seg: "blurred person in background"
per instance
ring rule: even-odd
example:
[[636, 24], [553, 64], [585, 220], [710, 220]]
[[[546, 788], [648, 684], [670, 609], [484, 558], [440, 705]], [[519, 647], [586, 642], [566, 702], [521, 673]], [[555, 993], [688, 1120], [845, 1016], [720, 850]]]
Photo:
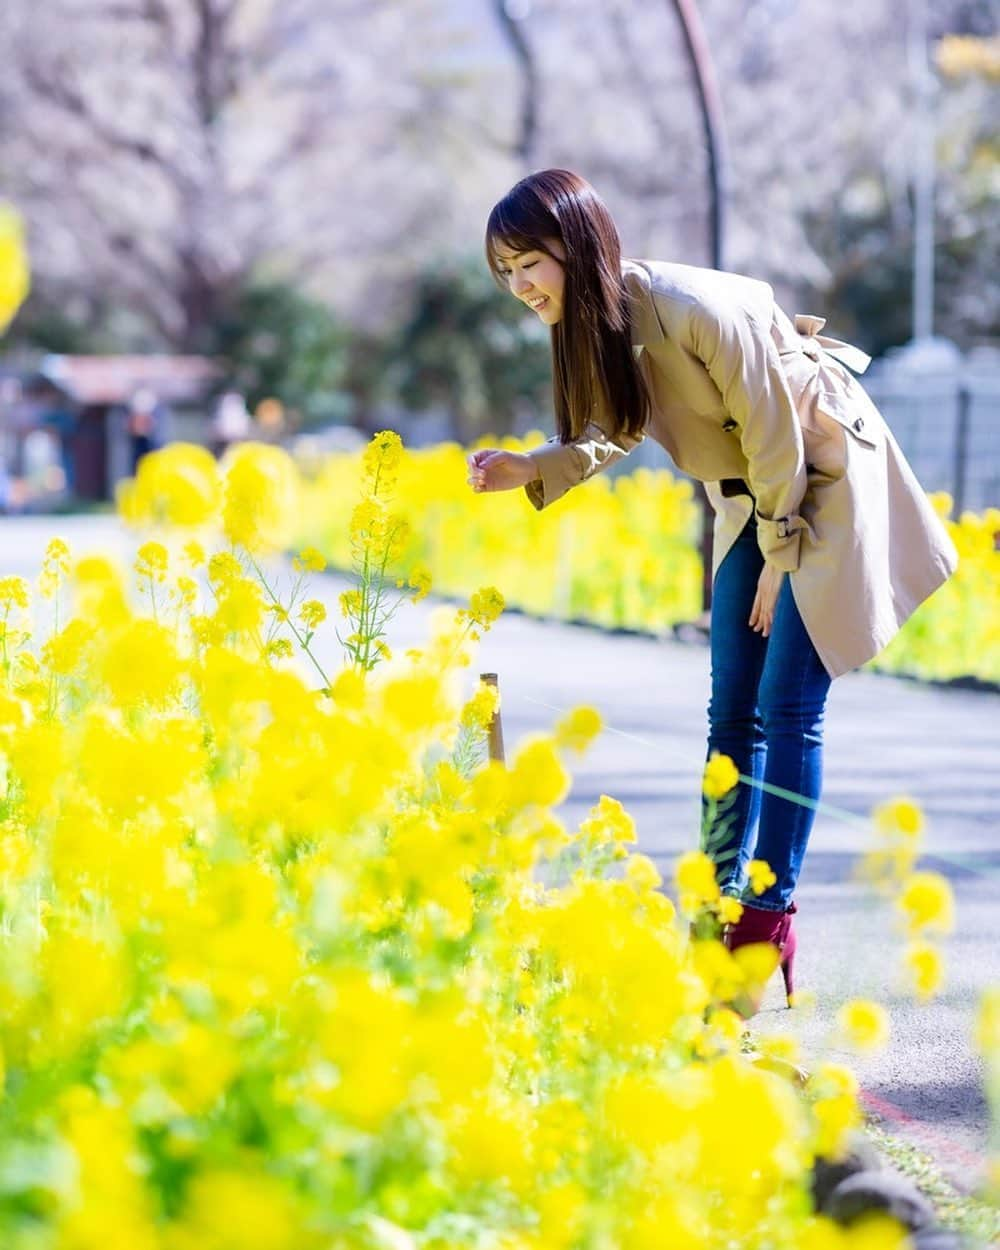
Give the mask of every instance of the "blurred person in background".
[[148, 387], [140, 387], [133, 394], [126, 409], [125, 427], [129, 440], [133, 475], [141, 459], [147, 454], [162, 444], [165, 432], [165, 412], [154, 391]]
[[[795, 890], [821, 792], [824, 707], [832, 679], [865, 663], [886, 646], [915, 608], [944, 582], [958, 564], [955, 549], [877, 409], [846, 366], [862, 371], [869, 359], [856, 349], [820, 335], [822, 318], [784, 315], [767, 283], [739, 275], [681, 264], [622, 258], [618, 231], [605, 204], [584, 178], [557, 168], [523, 178], [490, 212], [485, 253], [494, 277], [551, 329], [557, 436], [524, 454], [487, 447], [469, 455], [469, 483], [476, 493], [522, 487], [535, 508], [547, 508], [573, 487], [625, 456], [647, 433], [665, 448], [680, 470], [703, 482], [715, 512], [708, 753], [730, 756], [743, 780], [714, 829], [707, 798], [702, 836], [723, 892], [738, 899], [743, 909], [722, 935], [730, 949], [758, 941], [777, 946], [789, 1001], [793, 990]], [[751, 858], [767, 861], [774, 879], [756, 892], [746, 878]]]
[[236, 390], [228, 390], [220, 395], [211, 424], [212, 451], [217, 457], [221, 457], [230, 444], [250, 438], [252, 430], [252, 420], [243, 395]]

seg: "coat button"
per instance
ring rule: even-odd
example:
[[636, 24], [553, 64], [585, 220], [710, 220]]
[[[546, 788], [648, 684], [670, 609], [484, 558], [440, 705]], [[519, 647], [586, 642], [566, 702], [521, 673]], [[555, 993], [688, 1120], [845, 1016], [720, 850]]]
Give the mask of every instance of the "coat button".
[[863, 428], [864, 424], [864, 419], [860, 417], [853, 422], [853, 427], [856, 431], [860, 432]]
[[734, 419], [730, 418], [724, 422], [722, 429], [728, 433], [737, 428], [737, 423]]

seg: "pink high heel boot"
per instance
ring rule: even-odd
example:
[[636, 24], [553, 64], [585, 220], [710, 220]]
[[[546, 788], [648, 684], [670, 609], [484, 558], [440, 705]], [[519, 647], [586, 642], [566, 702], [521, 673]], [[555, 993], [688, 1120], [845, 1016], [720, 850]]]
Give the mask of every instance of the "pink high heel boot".
[[[780, 965], [785, 986], [787, 1006], [791, 1007], [791, 1001], [794, 990], [794, 960], [797, 947], [797, 939], [793, 924], [792, 917], [797, 911], [797, 906], [793, 901], [784, 912], [771, 911], [744, 904], [739, 921], [727, 927], [723, 935], [723, 943], [731, 952], [742, 946], [758, 943], [769, 943], [777, 948], [780, 954]], [[742, 1012], [745, 1016], [754, 1015], [759, 1008], [759, 997], [750, 999], [752, 1011]]]

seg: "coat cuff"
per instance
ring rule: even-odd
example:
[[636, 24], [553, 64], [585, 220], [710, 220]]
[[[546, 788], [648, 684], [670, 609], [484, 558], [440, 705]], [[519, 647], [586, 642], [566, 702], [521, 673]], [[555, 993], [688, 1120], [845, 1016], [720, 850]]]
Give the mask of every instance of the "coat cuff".
[[535, 463], [540, 474], [540, 478], [526, 484], [524, 489], [530, 502], [538, 511], [549, 506], [582, 480], [578, 454], [572, 446], [551, 440], [532, 449], [527, 453]]
[[756, 518], [758, 542], [761, 551], [766, 561], [785, 572], [792, 572], [798, 570], [800, 561], [802, 532], [809, 530], [809, 524], [799, 515], [792, 515], [775, 519], [766, 518], [757, 513]]

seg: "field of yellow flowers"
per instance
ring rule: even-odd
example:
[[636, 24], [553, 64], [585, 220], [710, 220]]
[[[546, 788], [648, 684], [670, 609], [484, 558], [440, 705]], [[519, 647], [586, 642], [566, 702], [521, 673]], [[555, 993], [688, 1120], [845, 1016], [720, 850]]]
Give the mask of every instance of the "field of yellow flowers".
[[[425, 569], [439, 592], [462, 597], [486, 579], [500, 587], [507, 602], [534, 614], [588, 620], [604, 626], [658, 629], [698, 616], [701, 600], [701, 562], [696, 543], [701, 514], [690, 483], [648, 468], [616, 479], [601, 475], [564, 497], [556, 511], [538, 514], [519, 491], [475, 498], [468, 489], [465, 452], [453, 443], [408, 452], [396, 487], [399, 511], [420, 522], [413, 526], [404, 555], [408, 565]], [[349, 524], [358, 474], [358, 454], [339, 453], [324, 457], [308, 474], [303, 537], [322, 549], [336, 567], [350, 567]], [[541, 441], [540, 433], [525, 440], [505, 439], [496, 444], [517, 451]]]
[[[519, 491], [474, 497], [466, 485], [465, 452], [456, 445], [446, 444], [410, 453], [399, 483], [399, 506], [408, 515], [421, 517], [404, 552], [408, 567], [423, 567], [441, 593], [462, 596], [487, 577], [499, 586], [508, 602], [533, 614], [656, 632], [699, 616], [701, 609], [700, 509], [690, 483], [664, 470], [643, 469], [614, 479], [600, 475], [566, 496], [550, 513], [538, 514]], [[1000, 683], [1000, 508], [951, 519], [952, 500], [942, 493], [932, 497], [961, 555], [958, 573], [917, 612], [873, 667], [932, 680], [969, 676]], [[314, 543], [340, 568], [350, 566], [348, 527], [359, 456], [339, 452], [310, 467], [303, 539]], [[522, 441], [507, 439], [495, 444], [522, 451], [542, 439], [538, 433]]]
[[[331, 674], [312, 652], [316, 630], [333, 627], [307, 587], [323, 558], [302, 550], [285, 580], [268, 557], [287, 543], [301, 510], [294, 464], [277, 448], [243, 444], [220, 471], [204, 450], [178, 444], [146, 458], [120, 501], [128, 521], [161, 529], [140, 543], [130, 576], [99, 556], [80, 560], [54, 539], [35, 587], [16, 577], [0, 578], [2, 833], [0, 984], [5, 1095], [0, 1103], [0, 1244], [13, 1250], [351, 1250], [374, 1247], [661, 1250], [662, 1246], [867, 1250], [904, 1243], [881, 1219], [846, 1231], [813, 1211], [809, 1187], [815, 1159], [836, 1154], [860, 1119], [853, 1075], [840, 1065], [819, 1064], [804, 1090], [781, 1067], [794, 1045], [779, 1037], [764, 1055], [743, 1055], [736, 1003], [774, 970], [771, 947], [728, 953], [712, 934], [735, 905], [719, 897], [710, 861], [693, 851], [676, 863], [674, 908], [651, 861], [634, 850], [631, 818], [607, 795], [574, 831], [552, 811], [568, 792], [567, 763], [601, 728], [596, 712], [578, 708], [546, 736], [524, 741], [507, 767], [482, 759], [482, 736], [495, 708], [490, 690], [461, 691], [475, 641], [503, 608], [497, 591], [481, 588], [465, 608], [444, 611], [424, 648], [393, 657], [383, 628], [403, 599], [426, 594], [427, 578], [392, 576], [408, 522], [387, 503], [404, 461], [397, 438], [383, 434], [364, 453], [347, 528], [357, 585], [341, 599], [344, 667]], [[908, 954], [918, 993], [934, 993], [940, 966], [928, 935], [947, 924], [951, 897], [942, 879], [913, 872], [920, 813], [899, 802], [884, 809], [877, 875], [892, 881], [915, 942]], [[884, 1018], [873, 1004], [851, 1004], [841, 1025], [859, 1046], [883, 1040]], [[705, 776], [709, 799], [722, 805], [733, 779], [718, 760]], [[224, 535], [214, 546], [204, 525], [218, 516]]]

